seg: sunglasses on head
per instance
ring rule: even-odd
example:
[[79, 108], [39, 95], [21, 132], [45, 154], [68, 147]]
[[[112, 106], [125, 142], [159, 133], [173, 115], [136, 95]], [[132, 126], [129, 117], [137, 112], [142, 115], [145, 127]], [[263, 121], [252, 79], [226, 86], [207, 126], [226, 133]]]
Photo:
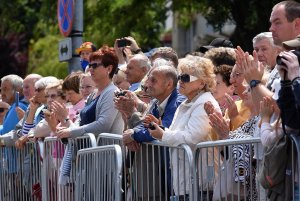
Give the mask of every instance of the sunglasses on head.
[[198, 80], [198, 78], [194, 76], [186, 74], [182, 74], [178, 76], [178, 80], [180, 80], [185, 83], [191, 82], [197, 80]]
[[102, 63], [91, 63], [87, 66], [89, 66], [89, 68], [91, 68], [95, 69], [100, 66], [104, 66], [103, 65]]
[[4, 112], [7, 108], [0, 108], [0, 113]]

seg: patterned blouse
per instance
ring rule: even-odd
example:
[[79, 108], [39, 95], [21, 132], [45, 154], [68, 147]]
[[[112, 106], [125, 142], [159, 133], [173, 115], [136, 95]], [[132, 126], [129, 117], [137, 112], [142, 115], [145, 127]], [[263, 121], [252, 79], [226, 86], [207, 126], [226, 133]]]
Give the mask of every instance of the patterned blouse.
[[[254, 161], [253, 157], [254, 153], [253, 146], [251, 148], [250, 144], [242, 144], [240, 145], [236, 145], [232, 146], [232, 155], [234, 163], [234, 178], [236, 182], [239, 181], [246, 185], [247, 195], [247, 200], [257, 200], [256, 178], [256, 165], [252, 166], [252, 170], [250, 167]], [[254, 116], [234, 131], [230, 131], [229, 135], [229, 139], [252, 138], [255, 130], [258, 125], [259, 120], [259, 116]], [[251, 173], [252, 175], [252, 190], [250, 183]]]

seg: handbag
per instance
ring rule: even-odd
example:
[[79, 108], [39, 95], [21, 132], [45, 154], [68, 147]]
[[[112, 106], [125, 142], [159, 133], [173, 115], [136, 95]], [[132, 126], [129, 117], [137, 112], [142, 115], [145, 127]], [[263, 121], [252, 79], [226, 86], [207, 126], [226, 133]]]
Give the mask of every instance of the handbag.
[[287, 135], [285, 135], [277, 141], [273, 146], [266, 147], [264, 151], [263, 162], [258, 174], [258, 179], [263, 188], [268, 189], [268, 197], [270, 201], [277, 200], [291, 200], [293, 197], [293, 185], [292, 162], [293, 158], [292, 147], [292, 143], [290, 137]]
[[289, 138], [286, 134], [276, 142], [273, 146], [269, 147], [265, 147], [264, 152], [263, 161], [258, 174], [258, 179], [262, 186], [266, 189], [270, 189], [274, 186], [283, 182], [285, 178], [286, 169], [288, 160], [288, 152], [290, 148], [290, 142]]
[[245, 186], [245, 182], [241, 181], [235, 181], [234, 168], [234, 160], [230, 156], [223, 164], [219, 172], [219, 176], [216, 180], [214, 187], [213, 196], [213, 201], [228, 200], [230, 200], [237, 201], [246, 199], [247, 194], [247, 190]]

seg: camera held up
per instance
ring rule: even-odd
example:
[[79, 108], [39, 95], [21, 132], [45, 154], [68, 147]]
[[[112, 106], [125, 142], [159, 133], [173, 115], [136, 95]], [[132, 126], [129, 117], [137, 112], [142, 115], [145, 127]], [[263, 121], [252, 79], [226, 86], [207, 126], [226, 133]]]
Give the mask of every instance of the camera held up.
[[[282, 60], [283, 57], [284, 59], [284, 56], [282, 56], [278, 55], [276, 59], [276, 63], [279, 65], [286, 66], [286, 65]], [[300, 50], [292, 50], [291, 52], [297, 56], [299, 63], [300, 65]]]

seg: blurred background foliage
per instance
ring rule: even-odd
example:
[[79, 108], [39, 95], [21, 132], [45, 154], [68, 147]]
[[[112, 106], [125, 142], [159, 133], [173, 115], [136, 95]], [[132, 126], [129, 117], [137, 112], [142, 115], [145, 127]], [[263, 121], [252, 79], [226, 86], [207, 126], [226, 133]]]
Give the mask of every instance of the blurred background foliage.
[[[236, 30], [230, 38], [234, 44], [238, 44], [248, 51], [252, 50], [252, 38], [258, 33], [264, 31], [268, 31], [269, 25], [269, 18], [273, 5], [280, 1], [276, 0], [270, 0], [266, 1], [256, 0], [251, 0], [247, 1], [241, 0], [183, 0], [85, 0], [84, 5], [84, 41], [93, 41], [98, 48], [103, 44], [113, 45], [115, 39], [118, 38], [131, 35], [136, 39], [144, 51], [161, 45], [160, 39], [161, 35], [164, 31], [164, 25], [169, 9], [177, 13], [179, 24], [184, 28], [188, 28], [196, 13], [202, 13], [213, 27], [218, 31], [229, 20], [236, 24]], [[0, 0], [0, 77], [9, 74], [14, 73], [24, 77], [28, 73], [35, 72], [45, 76], [53, 75], [63, 79], [67, 74], [67, 63], [60, 63], [58, 60], [58, 41], [63, 38], [59, 32], [57, 20], [57, 0]]]

